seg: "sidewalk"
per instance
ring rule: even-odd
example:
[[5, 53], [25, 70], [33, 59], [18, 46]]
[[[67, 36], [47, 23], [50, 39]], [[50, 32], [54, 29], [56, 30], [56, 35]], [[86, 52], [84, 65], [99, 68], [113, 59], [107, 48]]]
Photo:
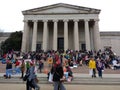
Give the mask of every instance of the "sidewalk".
[[[101, 85], [103, 86], [99, 85], [65, 85], [66, 89], [67, 90], [120, 90], [120, 86], [118, 84], [117, 86], [113, 85]], [[26, 90], [26, 84], [0, 84], [0, 90]], [[45, 85], [47, 84], [39, 84], [40, 88], [40, 90], [53, 90], [53, 85], [49, 84]]]

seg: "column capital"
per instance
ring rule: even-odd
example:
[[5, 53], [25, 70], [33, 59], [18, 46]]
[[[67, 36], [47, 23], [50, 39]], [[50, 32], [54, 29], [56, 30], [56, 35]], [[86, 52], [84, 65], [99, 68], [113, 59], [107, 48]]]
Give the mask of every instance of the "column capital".
[[95, 22], [98, 22], [100, 20], [98, 19], [94, 19]]
[[46, 20], [41, 20], [44, 22], [48, 22], [47, 18]]
[[23, 22], [28, 22], [28, 20], [23, 20]]
[[38, 20], [33, 20], [33, 22], [38, 22]]
[[84, 19], [85, 22], [88, 22], [90, 20], [88, 19]]
[[70, 21], [67, 19], [62, 20], [65, 22], [66, 22]]
[[53, 22], [58, 22], [58, 20], [54, 19]]
[[72, 21], [77, 22], [79, 21], [79, 19], [75, 19]]

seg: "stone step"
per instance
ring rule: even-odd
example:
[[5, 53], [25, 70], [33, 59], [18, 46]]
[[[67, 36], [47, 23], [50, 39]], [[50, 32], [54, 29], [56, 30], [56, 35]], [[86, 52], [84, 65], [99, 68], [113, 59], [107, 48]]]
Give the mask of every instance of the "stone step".
[[[118, 78], [101, 78], [103, 79], [99, 78], [82, 78], [84, 77], [80, 78], [76, 77], [78, 78], [74, 78], [73, 81], [69, 82], [63, 82], [66, 84], [73, 84], [88, 85], [120, 85], [120, 79]], [[16, 78], [7, 79], [1, 78], [0, 79], [0, 83], [14, 83], [12, 84], [17, 83], [18, 84], [27, 83], [21, 79], [16, 77]], [[48, 81], [46, 77], [42, 77], [37, 79], [39, 79], [39, 82], [37, 83], [42, 84], [53, 84], [49, 82]]]

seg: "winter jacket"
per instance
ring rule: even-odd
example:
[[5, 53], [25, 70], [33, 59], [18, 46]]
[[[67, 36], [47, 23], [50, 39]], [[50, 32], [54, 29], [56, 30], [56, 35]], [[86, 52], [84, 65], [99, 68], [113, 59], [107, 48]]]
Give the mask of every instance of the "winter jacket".
[[96, 69], [96, 61], [91, 59], [89, 62], [89, 68], [92, 69]]

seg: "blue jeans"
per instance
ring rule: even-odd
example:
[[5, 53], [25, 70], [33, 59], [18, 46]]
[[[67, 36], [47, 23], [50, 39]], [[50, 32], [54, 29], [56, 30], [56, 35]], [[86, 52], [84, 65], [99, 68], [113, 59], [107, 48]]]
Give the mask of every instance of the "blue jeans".
[[66, 90], [66, 89], [63, 84], [63, 83], [59, 81], [55, 81], [54, 84], [54, 90]]
[[98, 70], [98, 76], [102, 78], [102, 70]]
[[30, 80], [32, 81], [27, 80], [26, 86], [26, 90], [32, 90], [33, 87], [35, 90], [40, 90], [40, 88], [37, 84], [35, 80], [35, 79]]
[[12, 69], [6, 69], [6, 77], [11, 77], [12, 73]]
[[16, 67], [15, 70], [16, 74], [20, 74], [21, 72], [20, 67]]

